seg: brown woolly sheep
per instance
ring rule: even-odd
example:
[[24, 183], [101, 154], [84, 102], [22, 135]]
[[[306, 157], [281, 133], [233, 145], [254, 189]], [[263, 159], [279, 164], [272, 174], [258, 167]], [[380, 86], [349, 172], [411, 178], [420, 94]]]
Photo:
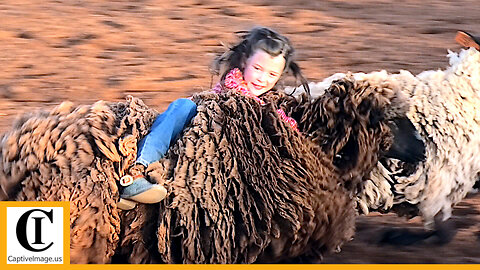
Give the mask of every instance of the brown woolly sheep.
[[[315, 100], [304, 96], [298, 100], [278, 93], [266, 97], [272, 101], [263, 107], [253, 100], [233, 93], [220, 94], [200, 93], [193, 98], [198, 105], [198, 114], [170, 150], [166, 158], [148, 167], [149, 176], [169, 189], [170, 194], [164, 202], [152, 205], [140, 205], [134, 210], [124, 212], [117, 210], [118, 190], [116, 183], [136, 157], [136, 140], [146, 134], [156, 114], [137, 99], [129, 98], [126, 103], [97, 102], [93, 105], [74, 108], [69, 104], [64, 104], [50, 112], [35, 113], [23, 116], [0, 140], [0, 200], [67, 200], [71, 202], [71, 263], [96, 263], [117, 262], [144, 263], [160, 262], [175, 263], [240, 263], [318, 260], [323, 253], [336, 249], [353, 236], [355, 213], [354, 195], [363, 178], [375, 165], [380, 156], [389, 155], [415, 160], [423, 157], [423, 145], [415, 136], [413, 129], [401, 132], [407, 136], [400, 140], [408, 142], [405, 148], [397, 146], [395, 125], [405, 117], [408, 105], [398, 92], [385, 87], [380, 91], [366, 84], [360, 85], [350, 77], [333, 83], [323, 96]], [[276, 113], [278, 106], [297, 119], [303, 135], [286, 126]]]
[[[194, 97], [198, 113], [182, 136], [170, 150], [166, 158], [150, 167], [150, 176], [169, 188], [170, 195], [160, 206], [160, 210], [145, 211], [148, 206], [129, 212], [130, 219], [139, 221], [133, 228], [124, 222], [124, 232], [131, 238], [122, 242], [118, 251], [120, 262], [215, 263], [249, 263], [308, 262], [320, 259], [324, 253], [334, 250], [353, 237], [356, 213], [354, 195], [363, 178], [376, 164], [379, 157], [386, 154], [412, 161], [423, 159], [423, 143], [417, 139], [414, 127], [406, 118], [407, 102], [397, 92], [386, 87], [380, 91], [366, 84], [360, 85], [351, 79], [345, 79], [333, 83], [324, 96], [314, 100], [304, 96], [299, 100], [273, 93], [268, 97], [272, 102], [263, 107], [254, 101], [234, 94], [219, 95], [203, 93]], [[297, 119], [304, 136], [287, 127], [276, 113], [278, 106]], [[409, 142], [402, 148], [395, 144], [394, 151], [386, 152], [395, 141], [393, 136], [403, 134], [402, 143]], [[157, 238], [151, 235], [151, 223], [158, 219]], [[391, 129], [404, 120], [410, 124], [406, 130]]]

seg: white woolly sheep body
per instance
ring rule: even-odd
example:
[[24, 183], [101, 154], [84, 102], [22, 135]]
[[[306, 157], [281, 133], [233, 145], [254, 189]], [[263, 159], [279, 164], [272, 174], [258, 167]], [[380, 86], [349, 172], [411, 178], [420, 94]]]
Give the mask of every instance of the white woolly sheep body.
[[[364, 182], [364, 188], [358, 199], [361, 212], [368, 213], [369, 209], [386, 211], [397, 205], [404, 203], [418, 209], [426, 227], [430, 228], [437, 214], [441, 212], [443, 221], [450, 217], [454, 205], [463, 199], [472, 188], [480, 171], [480, 110], [480, 53], [472, 48], [468, 50], [462, 50], [459, 54], [449, 51], [450, 65], [446, 70], [431, 70], [415, 75], [403, 70], [396, 74], [390, 74], [385, 71], [353, 74], [356, 80], [363, 80], [377, 86], [386, 85], [397, 88], [410, 97], [410, 109], [408, 116], [420, 133], [426, 145], [426, 160], [402, 176], [394, 175], [405, 169], [404, 164], [390, 159], [385, 167], [379, 162], [377, 168], [372, 172], [369, 180]], [[321, 95], [332, 80], [345, 77], [345, 74], [337, 73], [319, 83], [313, 83], [309, 85], [313, 95]], [[285, 89], [288, 94], [292, 89]]]

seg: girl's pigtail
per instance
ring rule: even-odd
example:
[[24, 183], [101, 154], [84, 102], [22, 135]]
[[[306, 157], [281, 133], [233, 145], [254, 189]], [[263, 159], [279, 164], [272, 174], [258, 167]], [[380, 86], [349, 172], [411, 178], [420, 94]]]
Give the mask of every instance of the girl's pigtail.
[[215, 75], [222, 75], [220, 80], [223, 81], [230, 70], [234, 68], [241, 68], [245, 57], [245, 53], [247, 40], [243, 40], [243, 41], [236, 45], [230, 48], [224, 53], [215, 58], [211, 66], [211, 73]]
[[[293, 61], [292, 61], [288, 64], [288, 68], [292, 73], [297, 80], [300, 80], [301, 83], [308, 95], [310, 95], [310, 89], [308, 83], [308, 82], [303, 75], [302, 76], [301, 70], [297, 63]], [[293, 92], [289, 95], [291, 95], [296, 91], [296, 87]]]

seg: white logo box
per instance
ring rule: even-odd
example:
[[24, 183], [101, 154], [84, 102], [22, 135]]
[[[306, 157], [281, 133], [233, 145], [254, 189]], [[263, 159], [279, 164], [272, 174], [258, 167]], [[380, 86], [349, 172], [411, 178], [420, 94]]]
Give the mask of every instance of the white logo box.
[[28, 207], [7, 207], [6, 208], [6, 233], [7, 237], [6, 250], [6, 264], [65, 264], [64, 251], [64, 207], [38, 207], [34, 206]]

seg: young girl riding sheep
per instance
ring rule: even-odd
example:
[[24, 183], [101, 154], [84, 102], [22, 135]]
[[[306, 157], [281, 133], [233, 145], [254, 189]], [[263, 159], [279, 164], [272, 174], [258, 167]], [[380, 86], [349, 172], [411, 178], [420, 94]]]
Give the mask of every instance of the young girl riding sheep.
[[[245, 33], [239, 42], [224, 53], [218, 56], [213, 62], [212, 72], [216, 75], [222, 74], [221, 79], [211, 91], [221, 93], [225, 91], [234, 91], [251, 98], [263, 105], [262, 95], [274, 88], [282, 76], [288, 71], [308, 89], [307, 81], [303, 76], [299, 67], [293, 60], [294, 56], [294, 49], [287, 38], [268, 28], [262, 27], [256, 27]], [[191, 99], [183, 98], [172, 102], [166, 111], [157, 117], [149, 133], [140, 141], [135, 165], [130, 170], [130, 174], [121, 179], [121, 185], [125, 187], [121, 192], [121, 199], [117, 207], [125, 210], [132, 209], [137, 202], [144, 203], [156, 203], [164, 199], [167, 193], [166, 189], [161, 185], [153, 184], [146, 180], [144, 173], [146, 167], [150, 164], [163, 158], [172, 143], [178, 135], [196, 114], [196, 105]], [[280, 108], [277, 113], [291, 128], [298, 131], [296, 121], [286, 115]]]

